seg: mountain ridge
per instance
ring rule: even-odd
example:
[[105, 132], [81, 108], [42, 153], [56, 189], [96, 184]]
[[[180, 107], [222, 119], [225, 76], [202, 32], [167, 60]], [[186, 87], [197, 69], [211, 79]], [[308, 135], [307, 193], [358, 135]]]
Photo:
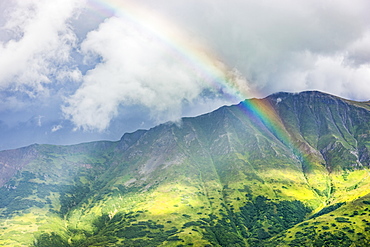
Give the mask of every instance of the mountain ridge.
[[[369, 242], [367, 217], [370, 203], [370, 186], [368, 182], [370, 161], [370, 115], [367, 102], [354, 102], [316, 91], [297, 93], [277, 93], [262, 99], [250, 99], [236, 105], [222, 107], [213, 112], [190, 118], [183, 118], [180, 124], [162, 124], [151, 129], [124, 134], [118, 142], [102, 141], [67, 146], [45, 145], [32, 145], [26, 148], [0, 152], [1, 181], [0, 196], [0, 229], [3, 233], [0, 242], [4, 246], [30, 245], [39, 246], [78, 246], [183, 246], [187, 245], [202, 246], [305, 246], [340, 243], [344, 246], [366, 246]], [[272, 114], [279, 116], [279, 121], [269, 123], [243, 104], [253, 104], [257, 107], [265, 107]], [[19, 232], [24, 233], [20, 239], [16, 237]]]

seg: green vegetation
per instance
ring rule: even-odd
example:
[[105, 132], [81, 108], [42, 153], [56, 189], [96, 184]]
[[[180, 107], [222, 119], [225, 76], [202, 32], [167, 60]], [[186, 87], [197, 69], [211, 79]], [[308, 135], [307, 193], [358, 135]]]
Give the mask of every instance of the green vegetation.
[[[262, 121], [254, 112], [246, 107], [236, 106], [224, 107], [214, 112], [194, 118], [184, 118], [181, 125], [165, 124], [149, 130], [126, 134], [117, 142], [98, 142], [69, 146], [37, 145], [12, 152], [8, 151], [0, 152], [0, 167], [9, 177], [0, 175], [4, 185], [0, 189], [0, 246], [66, 246], [70, 247], [97, 246], [297, 246], [370, 246], [370, 185], [369, 181], [370, 151], [370, 117], [368, 106], [358, 102], [354, 103], [316, 92], [309, 92], [296, 95], [282, 93], [263, 100], [251, 100], [259, 107], [265, 107], [268, 114], [275, 122]], [[277, 96], [281, 99], [277, 105]]]
[[346, 203], [343, 202], [341, 203], [337, 203], [324, 208], [310, 217], [311, 218], [315, 218], [325, 214], [327, 214], [337, 209]]
[[[181, 242], [181, 240], [178, 236], [174, 236], [179, 230], [173, 227], [169, 230], [165, 230], [163, 225], [157, 223], [151, 220], [145, 221], [139, 221], [135, 218], [138, 216], [131, 212], [127, 214], [118, 213], [111, 218], [110, 216], [105, 214], [99, 217], [93, 222], [94, 228], [94, 232], [90, 233], [77, 230], [70, 230], [68, 235], [83, 236], [83, 238], [71, 238], [69, 242], [53, 232], [49, 234], [41, 234], [36, 240], [34, 245], [35, 247], [46, 246], [66, 246], [70, 247], [79, 246], [148, 246], [159, 246], [163, 241]], [[59, 245], [51, 245], [57, 243]]]

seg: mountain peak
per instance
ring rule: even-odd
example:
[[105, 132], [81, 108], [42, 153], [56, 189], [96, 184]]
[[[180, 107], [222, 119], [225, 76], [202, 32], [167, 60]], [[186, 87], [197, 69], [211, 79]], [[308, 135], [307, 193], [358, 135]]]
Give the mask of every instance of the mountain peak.
[[314, 90], [310, 91], [296, 92], [280, 92], [274, 93], [266, 97], [266, 99], [270, 99], [269, 98], [273, 99], [291, 97], [299, 97], [303, 98], [312, 97], [322, 97], [339, 98], [339, 97], [326, 93], [320, 91]]
[[65, 246], [119, 246], [183, 246], [187, 245], [210, 246], [301, 246], [346, 245], [367, 246], [370, 241], [368, 222], [370, 199], [368, 172], [370, 165], [370, 113], [365, 103], [343, 100], [337, 97], [316, 91], [297, 93], [277, 93], [262, 99], [253, 99], [258, 107], [262, 101], [269, 101], [269, 111], [278, 117], [280, 134], [275, 132], [274, 125], [260, 118], [240, 105], [226, 106], [213, 112], [196, 117], [184, 118], [180, 125], [165, 124], [149, 129], [124, 134], [118, 142], [101, 141], [70, 146], [36, 145], [25, 148], [0, 152], [0, 206], [1, 246], [53, 246], [57, 244]]

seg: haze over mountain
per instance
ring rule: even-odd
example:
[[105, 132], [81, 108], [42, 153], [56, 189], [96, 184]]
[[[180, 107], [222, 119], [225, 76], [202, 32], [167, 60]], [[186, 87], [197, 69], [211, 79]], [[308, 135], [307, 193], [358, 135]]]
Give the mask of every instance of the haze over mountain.
[[[277, 93], [262, 99], [249, 99], [237, 105], [223, 107], [213, 112], [193, 118], [183, 118], [181, 123], [162, 124], [151, 129], [124, 134], [120, 140], [115, 142], [104, 141], [87, 143], [70, 146], [36, 145], [0, 152], [0, 246], [210, 246], [370, 246], [370, 185], [369, 181], [370, 153], [370, 102], [356, 102], [315, 91], [297, 93]], [[271, 123], [257, 112], [263, 109], [266, 117], [277, 120]]]

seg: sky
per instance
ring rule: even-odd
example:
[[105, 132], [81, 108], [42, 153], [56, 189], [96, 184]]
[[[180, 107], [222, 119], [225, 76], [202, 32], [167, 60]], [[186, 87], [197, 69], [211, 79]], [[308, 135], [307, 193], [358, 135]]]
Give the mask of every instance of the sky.
[[20, 147], [36, 143], [69, 144], [99, 140], [119, 140], [124, 133], [149, 128], [168, 121], [180, 123], [181, 117], [198, 115], [253, 97], [262, 98], [279, 91], [296, 92], [311, 90], [318, 90], [354, 100], [366, 101], [370, 98], [370, 2], [366, 0], [326, 0], [265, 0], [261, 1], [243, 0], [173, 0], [0, 0], [0, 150]]

